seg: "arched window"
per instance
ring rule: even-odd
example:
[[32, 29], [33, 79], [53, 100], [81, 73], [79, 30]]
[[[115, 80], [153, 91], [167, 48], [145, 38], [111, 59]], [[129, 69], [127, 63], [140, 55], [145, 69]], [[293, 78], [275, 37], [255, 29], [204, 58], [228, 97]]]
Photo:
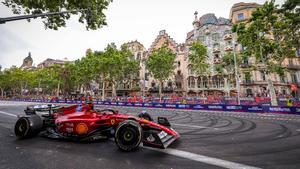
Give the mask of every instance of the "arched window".
[[195, 81], [194, 77], [189, 77], [188, 82], [188, 84], [189, 88], [195, 88]]
[[200, 88], [202, 87], [202, 80], [201, 79], [203, 78], [199, 77], [198, 78], [197, 83], [197, 87]]
[[208, 79], [205, 75], [202, 79], [203, 83], [203, 87], [206, 88], [208, 87]]

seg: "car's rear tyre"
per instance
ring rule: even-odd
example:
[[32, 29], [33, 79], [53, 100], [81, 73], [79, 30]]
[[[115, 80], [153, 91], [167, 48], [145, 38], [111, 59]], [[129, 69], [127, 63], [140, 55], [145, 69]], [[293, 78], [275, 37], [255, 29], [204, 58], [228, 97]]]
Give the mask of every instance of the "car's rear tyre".
[[118, 125], [118, 126], [115, 133], [115, 141], [117, 145], [121, 150], [126, 151], [132, 151], [138, 148], [142, 140], [142, 129], [139, 123], [133, 120], [126, 120]]
[[41, 118], [37, 115], [33, 115], [26, 117], [22, 117], [18, 119], [15, 125], [14, 132], [15, 130], [15, 135], [20, 139], [32, 137], [38, 134], [41, 130], [43, 126], [43, 122]]
[[149, 121], [153, 121], [153, 120], [150, 114], [146, 113], [141, 113], [137, 116], [144, 119], [145, 119]]

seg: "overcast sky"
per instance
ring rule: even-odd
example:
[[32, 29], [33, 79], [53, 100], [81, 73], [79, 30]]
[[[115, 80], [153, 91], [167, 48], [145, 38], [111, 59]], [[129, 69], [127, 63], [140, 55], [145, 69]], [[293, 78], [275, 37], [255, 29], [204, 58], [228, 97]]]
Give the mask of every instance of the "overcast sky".
[[[193, 29], [192, 23], [194, 18], [194, 12], [198, 11], [198, 17], [207, 13], [214, 13], [218, 17], [222, 17], [229, 18], [230, 9], [234, 3], [242, 2], [239, 0], [114, 0], [105, 12], [107, 19], [108, 26], [98, 30], [92, 31], [87, 31], [84, 25], [78, 22], [76, 16], [73, 16], [65, 28], [61, 28], [57, 31], [46, 29], [40, 19], [31, 20], [31, 22], [23, 21], [19, 21], [9, 22], [5, 24], [0, 24], [0, 65], [5, 68], [9, 67], [13, 65], [20, 66], [24, 58], [31, 52], [34, 64], [36, 65], [47, 58], [75, 60], [84, 56], [86, 50], [90, 48], [93, 50], [103, 50], [108, 43], [115, 42], [118, 46], [129, 41], [136, 40], [140, 42], [148, 49], [160, 31], [165, 29], [168, 34], [178, 43], [184, 43], [187, 32]], [[12, 16], [12, 12], [1, 3], [0, 6], [0, 17], [7, 17]], [[254, 2], [262, 4], [266, 0], [243, 0], [243, 2]], [[285, 0], [276, 0], [277, 3], [282, 4]]]

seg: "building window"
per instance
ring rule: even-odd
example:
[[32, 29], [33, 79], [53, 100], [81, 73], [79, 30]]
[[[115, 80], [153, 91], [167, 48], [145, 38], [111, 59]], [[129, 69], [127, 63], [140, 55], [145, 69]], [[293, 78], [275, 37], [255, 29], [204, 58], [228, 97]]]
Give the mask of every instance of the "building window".
[[172, 86], [172, 82], [170, 80], [167, 84], [167, 85], [170, 89]]
[[245, 19], [244, 14], [245, 13], [239, 13], [238, 16], [237, 20], [240, 21]]
[[292, 75], [291, 73], [292, 83], [298, 83], [297, 75], [294, 73]]
[[215, 54], [215, 58], [218, 59], [219, 57], [219, 55], [217, 54]]
[[212, 36], [212, 40], [215, 41], [219, 41], [220, 38], [218, 33], [214, 33]]
[[140, 60], [141, 58], [141, 53], [139, 52], [138, 51], [136, 60]]
[[300, 48], [298, 49], [297, 50], [297, 56], [300, 57]]
[[266, 81], [266, 77], [264, 71], [260, 71], [261, 75], [262, 81]]
[[181, 64], [179, 60], [177, 63], [178, 68], [179, 67], [180, 67]]
[[193, 77], [189, 77], [188, 82], [189, 89], [190, 88], [195, 88], [195, 79]]
[[205, 42], [205, 36], [199, 36], [198, 38], [198, 42], [199, 41], [203, 43]]
[[225, 30], [224, 33], [224, 35], [229, 34], [232, 32], [229, 30]]
[[151, 85], [152, 88], [156, 86], [155, 82], [152, 82]]
[[281, 83], [285, 83], [285, 77], [282, 75], [280, 75], [280, 81]]
[[288, 61], [288, 63], [291, 67], [293, 64], [293, 59], [289, 58]]
[[252, 89], [246, 89], [246, 93], [247, 97], [252, 97], [253, 96], [252, 91]]
[[148, 81], [149, 79], [149, 73], [145, 73], [145, 80]]
[[245, 65], [249, 65], [249, 61], [248, 58], [243, 58], [243, 62]]
[[251, 81], [251, 76], [250, 72], [245, 72], [245, 81], [246, 83], [250, 83]]
[[226, 41], [226, 45], [229, 46], [233, 45], [232, 44], [232, 41]]
[[219, 44], [218, 43], [214, 43], [213, 46], [214, 49], [219, 48]]
[[282, 90], [282, 95], [286, 95], [287, 94], [285, 89]]

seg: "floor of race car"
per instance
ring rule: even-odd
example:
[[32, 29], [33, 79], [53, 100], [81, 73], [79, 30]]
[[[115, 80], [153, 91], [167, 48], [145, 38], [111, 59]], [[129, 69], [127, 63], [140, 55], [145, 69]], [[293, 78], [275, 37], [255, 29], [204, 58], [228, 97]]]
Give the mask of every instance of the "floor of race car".
[[[26, 140], [16, 140], [12, 130], [17, 116], [22, 114], [26, 104], [22, 104], [14, 105], [13, 103], [5, 104], [0, 102], [0, 168], [26, 169], [39, 168], [53, 169], [68, 168], [98, 168], [113, 169], [156, 168], [161, 169], [170, 168], [174, 169], [193, 168], [203, 168], [207, 169], [214, 168], [280, 168], [288, 169], [291, 168], [300, 168], [300, 116], [290, 115], [261, 114], [245, 113], [221, 113], [177, 110], [147, 109], [147, 112], [152, 115], [155, 119], [159, 116], [163, 116], [168, 118], [173, 128], [181, 134], [181, 138], [165, 150], [160, 150], [145, 148], [141, 148], [134, 152], [125, 153], [118, 150], [113, 141], [109, 141], [87, 144], [72, 142], [57, 141], [39, 137]], [[121, 112], [135, 115], [143, 110], [139, 108], [117, 107]]]

